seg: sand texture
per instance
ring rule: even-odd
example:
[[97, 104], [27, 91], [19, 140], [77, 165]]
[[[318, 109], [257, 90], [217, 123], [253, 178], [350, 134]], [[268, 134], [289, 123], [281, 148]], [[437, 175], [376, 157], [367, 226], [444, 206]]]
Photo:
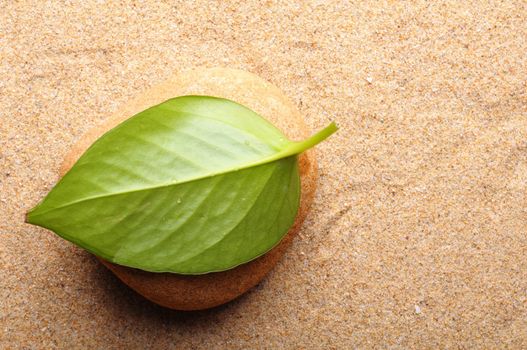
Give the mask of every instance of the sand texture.
[[[129, 2], [2, 1], [0, 9], [0, 349], [348, 349], [527, 348], [527, 3], [523, 1], [370, 1], [350, 1]], [[46, 230], [24, 224], [25, 211], [37, 203], [55, 184], [64, 157], [85, 132], [106, 121], [124, 103], [180, 71], [202, 66], [239, 68], [256, 74], [283, 90], [303, 116], [309, 129], [319, 129], [334, 119], [342, 129], [317, 148], [319, 179], [313, 207], [291, 247], [272, 272], [253, 290], [223, 307], [195, 313], [181, 313], [158, 307], [127, 288], [92, 256]]]

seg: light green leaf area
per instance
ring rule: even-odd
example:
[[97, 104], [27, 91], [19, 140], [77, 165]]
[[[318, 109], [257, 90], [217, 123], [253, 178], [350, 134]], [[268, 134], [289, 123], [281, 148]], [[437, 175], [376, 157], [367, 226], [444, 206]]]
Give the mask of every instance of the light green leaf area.
[[291, 142], [275, 127], [251, 110], [230, 100], [204, 96], [184, 96], [169, 100], [135, 115], [102, 136], [88, 149], [38, 206], [28, 213], [26, 221], [52, 230], [62, 237], [111, 262], [148, 271], [187, 274], [199, 274], [229, 269], [253, 259], [267, 252], [279, 242], [293, 223], [299, 206], [300, 188], [297, 154], [325, 139], [337, 129], [334, 123], [307, 140], [300, 142]]

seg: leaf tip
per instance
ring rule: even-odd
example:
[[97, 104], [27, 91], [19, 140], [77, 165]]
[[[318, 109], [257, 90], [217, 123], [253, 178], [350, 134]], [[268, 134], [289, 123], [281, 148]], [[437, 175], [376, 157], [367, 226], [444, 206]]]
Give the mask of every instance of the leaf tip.
[[30, 211], [29, 211], [25, 213], [24, 222], [24, 223], [31, 224], [29, 216], [30, 216]]
[[25, 213], [24, 222], [25, 223], [30, 224], [34, 224], [34, 220], [33, 219], [34, 213], [36, 208], [33, 208], [29, 210]]

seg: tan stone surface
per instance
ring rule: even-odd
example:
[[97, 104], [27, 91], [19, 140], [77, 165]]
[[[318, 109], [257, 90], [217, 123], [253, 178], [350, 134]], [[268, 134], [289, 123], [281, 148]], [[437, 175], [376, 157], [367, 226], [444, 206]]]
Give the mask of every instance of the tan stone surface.
[[[192, 2], [125, 4], [114, 2], [45, 2], [3, 1], [0, 10], [0, 348], [142, 348], [268, 348], [516, 348], [527, 348], [527, 7], [525, 1], [375, 2], [317, 1], [295, 2]], [[54, 185], [63, 156], [82, 134], [111, 115], [118, 106], [179, 70], [199, 66], [225, 66], [248, 70], [275, 84], [289, 96], [304, 115], [309, 128], [316, 129], [336, 119], [342, 130], [317, 148], [320, 176], [314, 206], [299, 236], [281, 262], [259, 286], [227, 306], [192, 314], [173, 312], [157, 307], [126, 288], [91, 256], [45, 230], [23, 224], [24, 213]]]
[[[207, 309], [221, 305], [238, 297], [259, 283], [262, 279], [278, 262], [301, 229], [313, 201], [317, 183], [317, 175], [316, 152], [311, 149], [298, 156], [299, 170], [301, 185], [301, 198], [295, 222], [277, 246], [259, 258], [226, 271], [201, 275], [188, 276], [170, 273], [152, 273], [110, 263], [102, 259], [99, 259], [125, 283], [137, 292], [155, 303], [172, 309], [190, 311]], [[207, 95], [231, 99], [248, 107], [272, 123], [292, 140], [304, 139], [310, 136], [302, 116], [289, 99], [276, 87], [255, 75], [241, 70], [222, 68], [205, 68], [201, 67], [181, 72], [154, 86], [125, 104], [102, 124], [95, 127], [82, 136], [67, 154], [59, 172], [61, 177], [68, 171], [87, 148], [108, 130], [130, 117], [175, 96], [192, 95]]]

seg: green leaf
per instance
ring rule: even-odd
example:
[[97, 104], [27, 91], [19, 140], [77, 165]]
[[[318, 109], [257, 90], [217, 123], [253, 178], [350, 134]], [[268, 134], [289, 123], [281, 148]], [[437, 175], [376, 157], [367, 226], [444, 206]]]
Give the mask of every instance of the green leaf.
[[280, 241], [293, 223], [299, 206], [300, 182], [296, 155], [322, 141], [338, 129], [333, 123], [313, 137], [301, 142], [291, 142], [275, 127], [251, 110], [230, 100], [204, 96], [184, 96], [169, 100], [133, 116], [105, 134], [88, 149], [38, 206], [28, 213], [27, 222], [52, 230], [62, 237], [111, 262], [154, 272], [171, 272], [183, 274], [198, 274], [229, 269], [253, 259], [267, 252]]

